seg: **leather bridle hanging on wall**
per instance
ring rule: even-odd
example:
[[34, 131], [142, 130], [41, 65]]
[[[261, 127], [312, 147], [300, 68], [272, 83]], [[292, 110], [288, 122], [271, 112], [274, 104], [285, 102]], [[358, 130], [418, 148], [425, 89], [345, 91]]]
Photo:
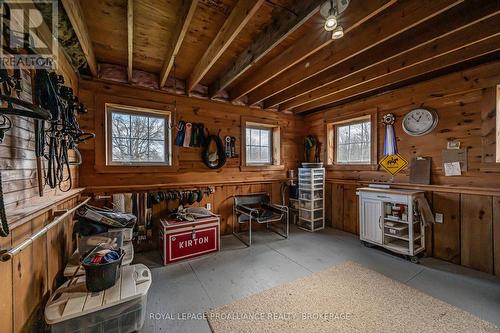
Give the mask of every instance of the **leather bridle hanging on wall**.
[[[202, 159], [204, 163], [208, 168], [213, 169], [218, 169], [224, 166], [226, 162], [226, 155], [223, 142], [218, 135], [208, 135], [202, 154]], [[212, 142], [215, 142], [216, 147], [216, 151], [211, 151]]]

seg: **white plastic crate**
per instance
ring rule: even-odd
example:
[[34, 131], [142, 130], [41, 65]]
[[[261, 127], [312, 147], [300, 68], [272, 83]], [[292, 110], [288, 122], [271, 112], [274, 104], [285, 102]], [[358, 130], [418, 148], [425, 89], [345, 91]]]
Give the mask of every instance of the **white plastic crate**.
[[151, 272], [147, 267], [141, 264], [122, 267], [121, 277], [114, 286], [101, 292], [95, 293], [87, 292], [85, 286], [85, 277], [81, 276], [70, 287], [66, 281], [51, 297], [45, 308], [45, 318], [53, 333], [91, 333], [98, 332], [125, 333], [139, 331], [144, 324], [148, 291], [151, 284]]

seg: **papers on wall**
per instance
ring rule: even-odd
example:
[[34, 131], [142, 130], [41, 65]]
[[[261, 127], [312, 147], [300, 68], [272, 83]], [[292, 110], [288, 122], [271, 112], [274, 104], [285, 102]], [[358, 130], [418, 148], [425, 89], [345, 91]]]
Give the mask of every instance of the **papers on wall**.
[[461, 169], [460, 162], [447, 162], [449, 163], [444, 163], [444, 166], [445, 176], [460, 176], [461, 174]]

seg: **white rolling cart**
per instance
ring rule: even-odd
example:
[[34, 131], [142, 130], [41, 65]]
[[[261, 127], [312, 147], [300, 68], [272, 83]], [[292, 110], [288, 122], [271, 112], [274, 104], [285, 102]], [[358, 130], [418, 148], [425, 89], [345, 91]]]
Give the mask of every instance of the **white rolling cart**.
[[325, 168], [299, 168], [299, 173], [298, 177], [299, 181], [299, 216], [297, 224], [302, 229], [312, 232], [326, 228], [325, 227], [324, 205], [325, 187]]
[[418, 260], [417, 255], [425, 250], [425, 226], [419, 213], [417, 208], [416, 199], [425, 193], [421, 191], [398, 189], [360, 188], [356, 191], [359, 196], [359, 209], [360, 239], [368, 246], [377, 245], [396, 253], [407, 256], [409, 260], [417, 264]]

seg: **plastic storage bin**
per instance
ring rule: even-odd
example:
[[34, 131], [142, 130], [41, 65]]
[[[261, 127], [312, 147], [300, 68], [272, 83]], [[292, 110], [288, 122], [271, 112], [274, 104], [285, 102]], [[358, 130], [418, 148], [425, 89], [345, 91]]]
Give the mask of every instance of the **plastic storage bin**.
[[141, 330], [145, 319], [148, 290], [151, 284], [151, 272], [147, 267], [141, 264], [122, 267], [121, 278], [113, 287], [99, 293], [82, 292], [85, 288], [85, 277], [79, 277], [76, 283], [68, 288], [68, 283], [63, 284], [51, 297], [45, 308], [45, 318], [51, 329], [51, 333], [123, 333]]
[[107, 244], [112, 246], [116, 248], [120, 248], [123, 247], [124, 233], [122, 229], [112, 230], [114, 229], [109, 229], [108, 232], [98, 234], [90, 236], [80, 237], [78, 243], [78, 247], [79, 251], [82, 255], [90, 251], [100, 244]]

